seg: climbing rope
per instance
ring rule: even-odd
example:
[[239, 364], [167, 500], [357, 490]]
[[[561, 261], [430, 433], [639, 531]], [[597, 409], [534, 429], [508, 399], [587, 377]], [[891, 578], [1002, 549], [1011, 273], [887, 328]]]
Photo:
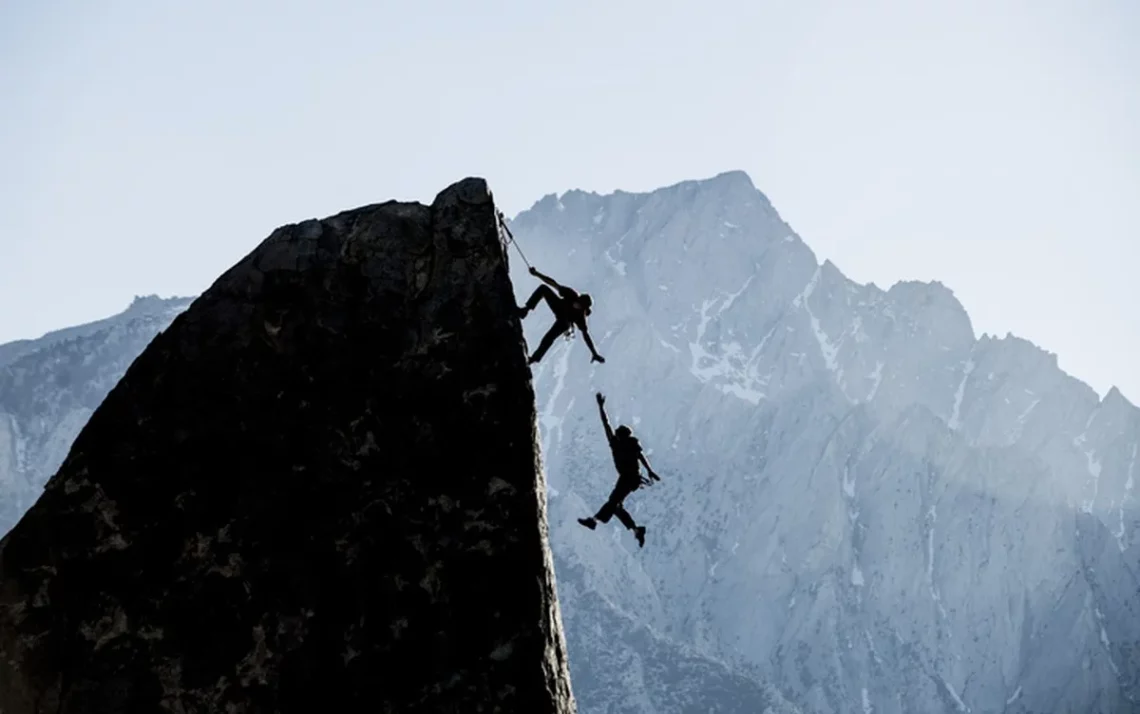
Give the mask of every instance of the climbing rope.
[[[515, 248], [524, 262], [529, 268], [533, 269], [523, 252], [515, 240], [513, 234], [506, 224], [504, 215], [501, 211], [497, 211], [498, 224], [501, 230], [499, 231], [500, 238], [504, 244], [511, 243]], [[563, 334], [567, 341], [572, 341], [575, 335], [575, 328], [573, 323], [570, 323], [568, 329]]]
[[498, 219], [500, 227], [507, 237], [507, 239], [504, 239], [504, 243], [512, 243], [528, 268], [532, 267], [525, 255], [515, 240], [513, 235], [508, 227], [507, 227], [503, 213], [498, 210]]

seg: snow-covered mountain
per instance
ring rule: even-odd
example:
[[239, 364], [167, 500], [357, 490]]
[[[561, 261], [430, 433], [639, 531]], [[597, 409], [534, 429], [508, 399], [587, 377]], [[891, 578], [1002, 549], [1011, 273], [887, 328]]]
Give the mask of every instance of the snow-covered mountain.
[[[849, 281], [830, 261], [821, 263], [742, 172], [731, 172], [642, 194], [569, 192], [545, 197], [510, 224], [530, 263], [596, 299], [591, 331], [607, 363], [593, 365], [582, 341], [560, 341], [535, 369], [551, 500], [552, 539], [565, 610], [584, 620], [599, 600], [664, 637], [777, 686], [808, 710], [827, 712], [1140, 712], [1140, 509], [1135, 496], [1140, 413], [1114, 389], [1101, 401], [1092, 389], [1059, 370], [1055, 357], [1016, 337], [976, 339], [969, 318], [949, 289], [937, 283], [902, 282], [886, 290]], [[615, 478], [592, 395], [604, 391], [613, 421], [631, 424], [665, 481], [632, 495], [629, 509], [649, 530], [644, 550], [615, 523], [591, 533], [574, 521], [599, 507]], [[520, 303], [537, 283], [519, 261], [512, 267]], [[550, 319], [542, 309], [527, 318], [527, 339], [534, 345]], [[584, 634], [571, 638], [570, 661], [585, 659]]]
[[[1131, 712], [1140, 710], [1140, 512], [1135, 489], [1140, 412], [1114, 390], [1104, 398], [1059, 369], [1055, 357], [1018, 338], [975, 337], [968, 315], [941, 284], [902, 282], [885, 291], [851, 282], [830, 262], [820, 263], [744, 173], [732, 172], [647, 193], [547, 195], [510, 224], [532, 264], [596, 298], [590, 329], [607, 363], [593, 365], [580, 338], [559, 342], [534, 370], [550, 498], [551, 535], [575, 695], [583, 714], [606, 712]], [[0, 346], [0, 531], [6, 531], [57, 467], [90, 412], [147, 342], [190, 302], [146, 299], [122, 315], [36, 340]], [[615, 522], [589, 532], [574, 521], [600, 507], [614, 480], [593, 392], [604, 391], [612, 422], [633, 426], [664, 482], [634, 493], [627, 506], [649, 533], [644, 550]], [[512, 271], [520, 304], [538, 282], [512, 251]], [[551, 321], [542, 306], [525, 319], [532, 346]]]
[[0, 344], [0, 535], [8, 532], [38, 497], [46, 480], [58, 469], [88, 418], [150, 340], [191, 303], [189, 298], [137, 297], [123, 313], [99, 321], [52, 332], [38, 339]]

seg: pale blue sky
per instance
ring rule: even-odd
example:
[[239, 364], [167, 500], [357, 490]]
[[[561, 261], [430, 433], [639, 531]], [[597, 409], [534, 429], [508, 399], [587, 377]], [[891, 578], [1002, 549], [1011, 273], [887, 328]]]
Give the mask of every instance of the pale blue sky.
[[1059, 354], [1060, 365], [1104, 393], [1112, 383], [1140, 402], [1140, 4], [1134, 0], [746, 1], [413, 2], [311, 1], [0, 0], [0, 343], [118, 312], [137, 294], [196, 294], [278, 225], [391, 198], [429, 200], [440, 188], [466, 175], [486, 176], [508, 215], [524, 209], [544, 194], [568, 190], [644, 190], [737, 168], [745, 170], [813, 249], [855, 279], [886, 287], [900, 279], [938, 279], [956, 291], [980, 332], [1013, 332]]

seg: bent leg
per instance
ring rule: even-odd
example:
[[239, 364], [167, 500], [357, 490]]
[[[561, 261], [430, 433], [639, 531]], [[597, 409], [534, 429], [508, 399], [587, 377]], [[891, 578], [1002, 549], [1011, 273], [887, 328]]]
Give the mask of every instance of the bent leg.
[[554, 311], [557, 297], [553, 290], [549, 287], [545, 285], [540, 285], [535, 290], [525, 304], [525, 309], [528, 311], [533, 310], [541, 300], [545, 300], [550, 308]]
[[628, 529], [632, 531], [637, 529], [637, 526], [634, 520], [622, 504], [618, 504], [614, 510], [615, 513], [621, 523]]
[[614, 514], [618, 504], [611, 499], [605, 502], [594, 517], [594, 519], [603, 523], [608, 523], [611, 518]]
[[595, 516], [596, 520], [607, 523], [615, 513], [619, 514], [619, 520], [624, 521], [620, 513], [625, 513], [622, 503], [631, 491], [631, 490], [620, 484], [614, 488], [606, 502]]
[[539, 345], [529, 359], [529, 363], [536, 363], [541, 360], [557, 338], [566, 332], [567, 324], [557, 319], [541, 340]]

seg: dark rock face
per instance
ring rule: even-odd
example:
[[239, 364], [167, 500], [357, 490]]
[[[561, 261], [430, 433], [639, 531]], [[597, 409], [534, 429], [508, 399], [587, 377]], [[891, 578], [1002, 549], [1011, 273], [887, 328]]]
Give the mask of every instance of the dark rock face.
[[492, 201], [483, 180], [467, 179], [444, 190], [431, 206], [390, 202], [281, 228], [223, 276], [143, 352], [93, 415], [38, 501], [0, 545], [0, 712], [6, 714], [99, 712], [574, 712], [547, 536], [545, 486], [535, 443], [534, 397]]

